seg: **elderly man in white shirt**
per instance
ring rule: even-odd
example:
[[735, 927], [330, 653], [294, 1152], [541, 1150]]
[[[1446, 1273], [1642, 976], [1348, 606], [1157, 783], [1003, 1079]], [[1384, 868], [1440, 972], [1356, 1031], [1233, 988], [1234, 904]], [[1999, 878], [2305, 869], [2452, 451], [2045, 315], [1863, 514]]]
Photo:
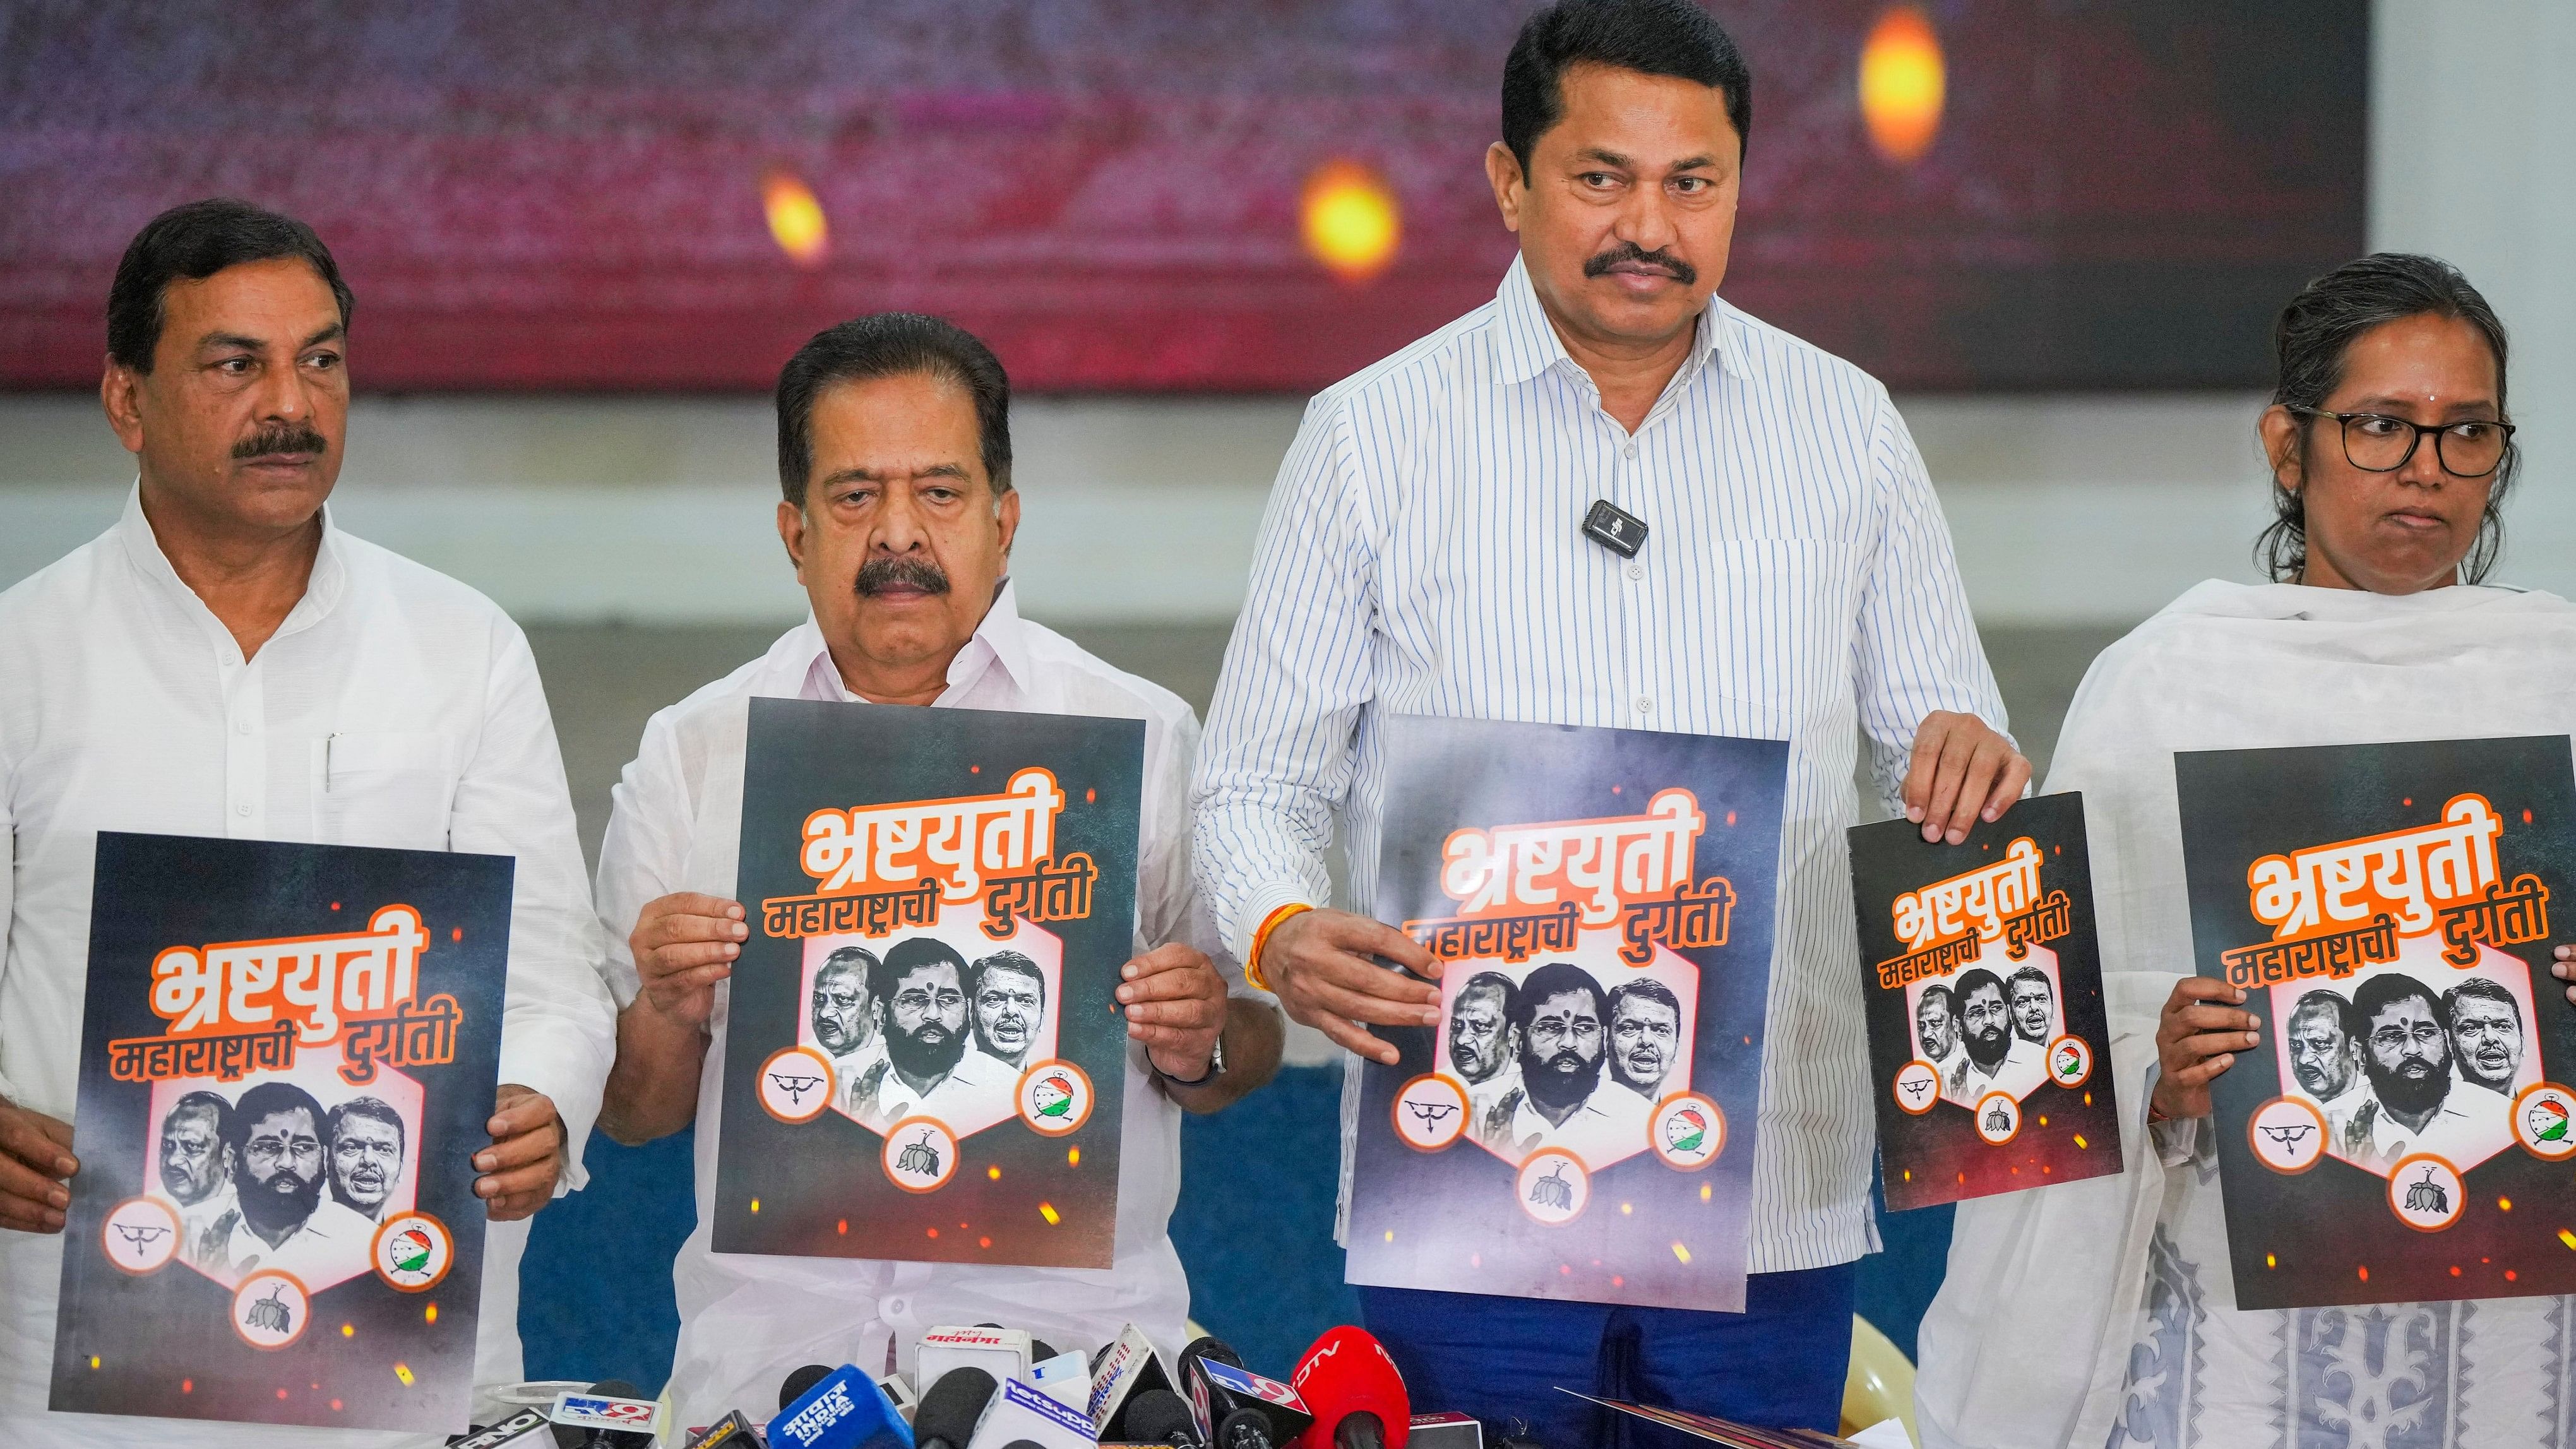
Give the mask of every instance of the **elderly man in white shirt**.
[[[234, 202], [209, 200], [165, 212], [138, 235], [120, 266], [109, 303], [109, 357], [101, 390], [110, 425], [138, 461], [138, 482], [120, 520], [103, 535], [0, 596], [0, 756], [0, 913], [8, 923], [0, 974], [0, 1426], [16, 1444], [162, 1446], [170, 1432], [153, 1421], [46, 1413], [68, 1179], [79, 1170], [71, 1133], [89, 940], [94, 840], [100, 829], [514, 855], [517, 859], [498, 1103], [473, 1162], [489, 1213], [475, 1380], [484, 1386], [521, 1377], [515, 1304], [526, 1217], [581, 1181], [580, 1154], [611, 1058], [613, 1019], [563, 770], [532, 654], [512, 621], [473, 590], [336, 529], [325, 506], [343, 458], [350, 296], [327, 249], [303, 224]], [[272, 1445], [290, 1431], [193, 1423], [190, 1445]], [[400, 1436], [347, 1433], [334, 1444], [406, 1443]]]
[[[1010, 482], [1007, 378], [986, 347], [937, 318], [883, 313], [818, 333], [786, 366], [779, 386], [780, 533], [813, 609], [763, 656], [654, 717], [616, 792], [597, 882], [624, 1011], [601, 1125], [622, 1142], [649, 1141], [694, 1121], [699, 1225], [681, 1250], [674, 1273], [681, 1327], [669, 1391], [684, 1424], [770, 1403], [782, 1376], [809, 1361], [910, 1368], [919, 1334], [938, 1325], [1001, 1322], [1066, 1346], [1104, 1343], [1133, 1321], [1168, 1352], [1182, 1346], [1188, 1289], [1167, 1229], [1179, 1186], [1179, 1113], [1212, 1111], [1264, 1082], [1276, 1068], [1283, 1028], [1267, 1000], [1235, 993], [1190, 874], [1187, 784], [1198, 736], [1190, 708], [1166, 690], [1113, 669], [1020, 615], [1005, 570], [1020, 508]], [[1146, 722], [1135, 948], [1117, 991], [1131, 1038], [1122, 1096], [1122, 1163], [1113, 1266], [1094, 1270], [715, 1254], [710, 1238], [730, 964], [749, 933], [735, 893], [747, 702], [752, 696], [1132, 718]]]
[[1751, 110], [1749, 71], [1731, 39], [1691, 0], [1568, 0], [1530, 17], [1503, 66], [1502, 137], [1485, 155], [1487, 179], [1520, 249], [1493, 302], [1317, 396], [1282, 468], [1211, 720], [1197, 788], [1199, 866], [1229, 944], [1291, 1013], [1361, 1055], [1392, 1063], [1397, 1051], [1364, 1027], [1436, 1023], [1438, 988], [1381, 963], [1435, 975], [1431, 956], [1394, 927], [1328, 908], [1325, 848], [1340, 827], [1355, 901], [1373, 900], [1387, 775], [1379, 722], [1394, 712], [1789, 740], [1777, 927], [1750, 1212], [1748, 1311], [1743, 1317], [1364, 1288], [1362, 1306], [1421, 1400], [1533, 1423], [1546, 1441], [1582, 1442], [1610, 1431], [1561, 1386], [1773, 1424], [1836, 1426], [1856, 1259], [1876, 1246], [1869, 1203], [1873, 1134], [1844, 829], [1856, 821], [1854, 742], [1865, 733], [1883, 795], [1940, 840], [2000, 814], [2026, 783], [1921, 460], [1884, 387], [1857, 369], [1715, 297], [1729, 254]]

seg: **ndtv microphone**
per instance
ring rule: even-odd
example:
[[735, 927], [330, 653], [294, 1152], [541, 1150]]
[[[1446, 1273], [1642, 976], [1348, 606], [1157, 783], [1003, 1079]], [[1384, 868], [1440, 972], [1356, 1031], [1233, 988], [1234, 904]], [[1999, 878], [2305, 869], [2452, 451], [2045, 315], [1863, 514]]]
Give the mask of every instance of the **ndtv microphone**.
[[1382, 1345], [1366, 1330], [1346, 1325], [1329, 1329], [1309, 1348], [1290, 1378], [1316, 1419], [1296, 1442], [1299, 1449], [1406, 1449], [1411, 1415], [1409, 1396], [1395, 1364]]

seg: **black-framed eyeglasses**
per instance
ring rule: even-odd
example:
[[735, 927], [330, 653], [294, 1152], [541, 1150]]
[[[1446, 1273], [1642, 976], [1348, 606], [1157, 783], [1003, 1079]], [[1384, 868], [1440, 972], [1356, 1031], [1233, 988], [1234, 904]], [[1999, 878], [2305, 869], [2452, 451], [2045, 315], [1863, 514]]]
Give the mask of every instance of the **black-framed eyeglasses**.
[[2485, 478], [2499, 467], [2516, 426], [2493, 420], [2467, 420], [2439, 425], [2422, 425], [2406, 419], [2376, 413], [2342, 413], [2313, 408], [2291, 408], [2293, 413], [2336, 420], [2340, 425], [2347, 461], [2360, 470], [2391, 473], [2405, 467], [2427, 435], [2435, 439], [2437, 461], [2447, 474], [2466, 479]]

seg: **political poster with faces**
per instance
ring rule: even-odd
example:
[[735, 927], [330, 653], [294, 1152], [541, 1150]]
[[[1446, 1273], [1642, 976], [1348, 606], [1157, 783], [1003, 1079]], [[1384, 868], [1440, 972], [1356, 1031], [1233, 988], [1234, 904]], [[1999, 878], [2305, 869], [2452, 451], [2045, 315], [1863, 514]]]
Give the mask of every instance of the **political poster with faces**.
[[1441, 961], [1442, 1021], [1436, 1028], [1371, 1028], [1403, 1053], [1397, 1066], [1361, 1065], [1355, 1170], [1347, 1210], [1347, 1279], [1355, 1283], [1569, 1300], [1740, 1311], [1744, 1302], [1748, 1214], [1770, 971], [1787, 746], [1777, 741], [1391, 715], [1379, 721], [1388, 783], [1374, 914], [1406, 931]]
[[2212, 1084], [2213, 1114], [2236, 1297], [2244, 1308], [2273, 1308], [2569, 1294], [2576, 1283], [2576, 1217], [2567, 1188], [2576, 1149], [2576, 1012], [2551, 974], [2552, 914], [2576, 874], [2576, 771], [2566, 736], [2181, 753], [2174, 757], [2199, 974], [2242, 989], [2261, 1038]]
[[486, 1221], [471, 1164], [494, 1108], [515, 863], [509, 857], [101, 832], [98, 836], [75, 1127], [80, 1162], [64, 1242], [50, 1404], [53, 1411], [451, 1433], [469, 1421]]
[[2021, 800], [1997, 823], [1977, 822], [1961, 845], [1924, 842], [1919, 826], [1899, 818], [1849, 830], [1861, 973], [1886, 1204], [1900, 1211], [2120, 1172], [2119, 1102], [2107, 1064], [2109, 1048], [2081, 796], [2073, 793]]
[[749, 701], [737, 886], [750, 929], [714, 1026], [723, 1044], [723, 1099], [712, 1234], [718, 1252], [1103, 1268], [1112, 1263], [1129, 1040], [1113, 994], [1133, 950], [1145, 725], [1133, 720], [762, 699]]

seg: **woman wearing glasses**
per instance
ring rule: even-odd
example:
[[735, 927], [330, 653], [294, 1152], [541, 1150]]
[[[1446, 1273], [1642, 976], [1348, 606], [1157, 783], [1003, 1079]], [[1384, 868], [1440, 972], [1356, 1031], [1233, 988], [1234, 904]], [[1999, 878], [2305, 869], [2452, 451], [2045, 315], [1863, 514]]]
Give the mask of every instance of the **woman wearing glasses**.
[[[2559, 1421], [2526, 1399], [2576, 1375], [2568, 1300], [2527, 1298], [2295, 1311], [2238, 1310], [2216, 1169], [2209, 1083], [2228, 1069], [2277, 1070], [2237, 992], [2195, 970], [2173, 764], [2175, 751], [2564, 733], [2576, 722], [2576, 609], [2556, 597], [2488, 585], [2518, 460], [2506, 401], [2506, 333], [2487, 303], [2456, 269], [2429, 257], [2383, 254], [2355, 261], [2307, 285], [2278, 319], [2276, 390], [2259, 423], [2276, 516], [2255, 547], [2271, 584], [2202, 583], [2100, 656], [2073, 700], [2046, 789], [2084, 791], [2126, 1154], [2124, 1174], [1960, 1205], [1946, 1281], [1922, 1326], [1917, 1412], [1927, 1446], [2241, 1446], [2351, 1442], [2540, 1443]], [[2324, 1013], [2315, 1029], [2342, 1031], [2341, 1013]]]

